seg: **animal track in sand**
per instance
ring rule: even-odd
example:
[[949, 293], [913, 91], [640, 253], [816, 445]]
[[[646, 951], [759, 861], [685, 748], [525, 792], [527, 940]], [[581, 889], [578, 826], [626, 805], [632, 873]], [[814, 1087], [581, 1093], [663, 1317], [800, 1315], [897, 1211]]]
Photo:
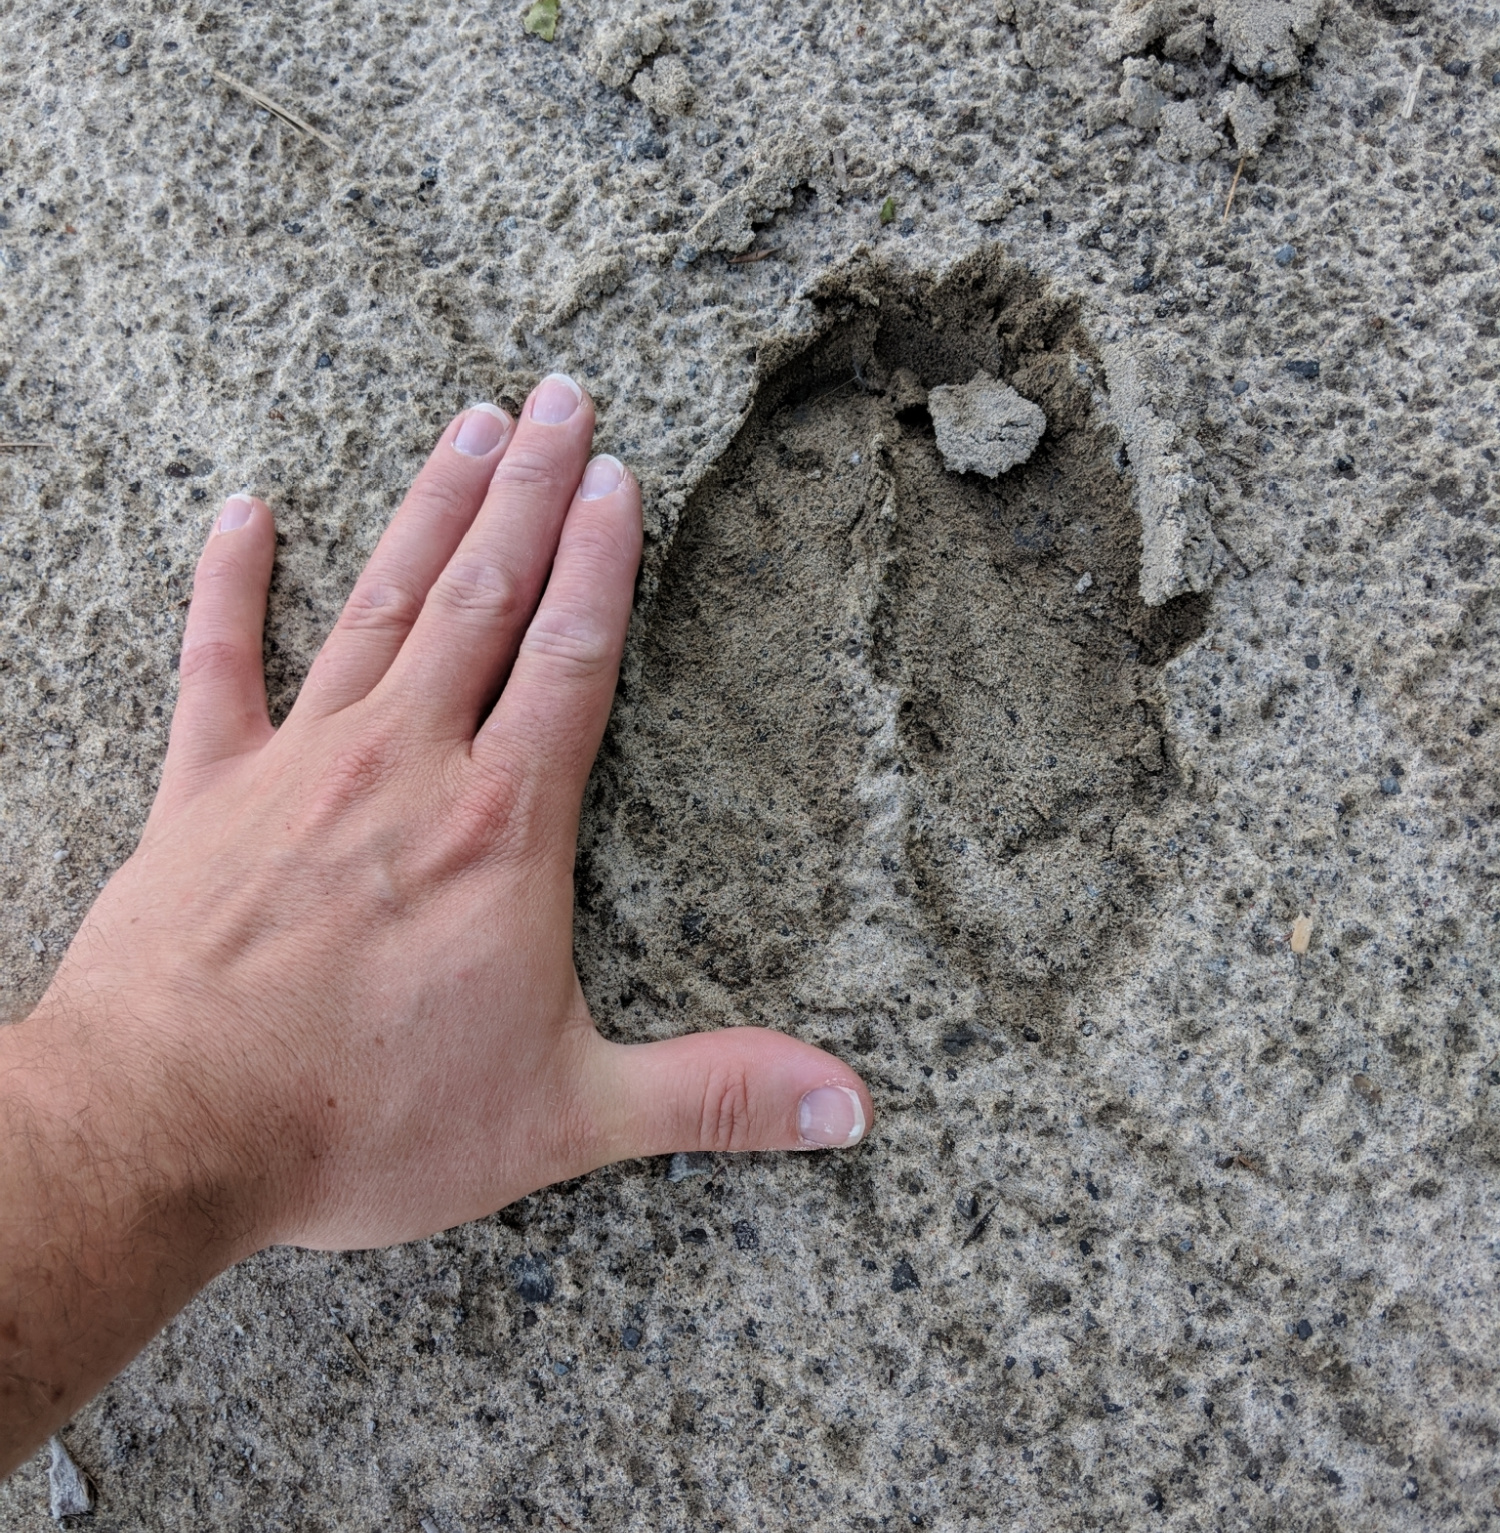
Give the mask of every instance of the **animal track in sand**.
[[[1193, 596], [1150, 610], [1137, 595], [1141, 537], [1119, 440], [1101, 417], [1089, 341], [1072, 309], [998, 256], [982, 256], [933, 285], [861, 270], [832, 279], [821, 293], [822, 335], [764, 381], [738, 437], [688, 503], [647, 620], [641, 666], [608, 739], [586, 818], [580, 873], [582, 965], [629, 1003], [783, 1026], [798, 1011], [834, 1013], [902, 976], [893, 948], [938, 950], [980, 990], [996, 1023], [1029, 1027], [1110, 953], [1144, 901], [1143, 873], [1115, 836], [1121, 821], [1150, 819], [1174, 788], [1154, 700], [1154, 668], [1200, 632], [1207, 599]], [[970, 381], [982, 368], [1043, 408], [1048, 429], [1029, 460], [995, 479], [945, 469], [925, 404], [927, 389]]]

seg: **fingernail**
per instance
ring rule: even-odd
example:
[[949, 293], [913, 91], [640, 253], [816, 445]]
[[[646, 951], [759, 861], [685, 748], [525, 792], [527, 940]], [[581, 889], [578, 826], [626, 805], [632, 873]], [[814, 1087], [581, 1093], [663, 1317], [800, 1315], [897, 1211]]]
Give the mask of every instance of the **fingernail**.
[[453, 439], [453, 448], [461, 454], [473, 457], [482, 457], [495, 450], [509, 433], [511, 426], [510, 418], [496, 406], [486, 403], [477, 403], [470, 406], [462, 418], [459, 429]]
[[530, 410], [531, 417], [534, 421], [545, 424], [559, 424], [569, 420], [582, 400], [582, 389], [566, 374], [554, 373], [543, 379], [532, 398]]
[[253, 501], [247, 496], [238, 495], [228, 499], [224, 505], [217, 523], [216, 532], [225, 533], [238, 530], [247, 524], [253, 513], [254, 508]]
[[611, 455], [604, 454], [594, 458], [587, 466], [580, 485], [579, 499], [585, 501], [599, 499], [611, 494], [623, 481], [625, 471], [622, 463]]
[[824, 1086], [813, 1090], [804, 1096], [799, 1104], [798, 1121], [799, 1134], [804, 1144], [819, 1147], [848, 1147], [858, 1143], [864, 1134], [866, 1125], [862, 1102], [854, 1091], [846, 1087]]

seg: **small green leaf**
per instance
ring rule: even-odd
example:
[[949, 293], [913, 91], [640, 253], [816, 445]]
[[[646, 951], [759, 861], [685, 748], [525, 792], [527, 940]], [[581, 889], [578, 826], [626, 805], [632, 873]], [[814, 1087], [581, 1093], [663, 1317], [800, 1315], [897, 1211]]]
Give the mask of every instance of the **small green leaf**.
[[[896, 219], [897, 206], [894, 197], [888, 196], [881, 205], [879, 215], [880, 225], [888, 225]], [[538, 0], [539, 5], [542, 0]]]
[[560, 0], [535, 0], [522, 21], [525, 31], [539, 36], [542, 40], [550, 42], [554, 39], [559, 15]]

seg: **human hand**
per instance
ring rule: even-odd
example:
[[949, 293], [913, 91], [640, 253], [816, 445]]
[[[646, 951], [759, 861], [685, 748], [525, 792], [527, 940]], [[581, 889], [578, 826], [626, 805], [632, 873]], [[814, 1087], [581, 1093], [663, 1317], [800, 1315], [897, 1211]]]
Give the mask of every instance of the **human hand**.
[[[610, 711], [641, 547], [639, 486], [613, 458], [588, 459], [593, 405], [569, 379], [541, 383], [515, 423], [490, 406], [470, 409], [449, 427], [372, 556], [283, 726], [267, 719], [261, 629], [275, 543], [271, 511], [257, 499], [229, 500], [200, 560], [183, 646], [179, 698], [160, 789], [138, 849], [100, 894], [35, 1015], [0, 1035], [0, 1086], [30, 1125], [67, 1124], [73, 1148], [41, 1173], [99, 1203], [134, 1206], [109, 1185], [115, 1174], [151, 1182], [153, 1221], [190, 1208], [200, 1265], [214, 1270], [267, 1243], [367, 1247], [428, 1235], [616, 1159], [681, 1150], [784, 1149], [857, 1143], [873, 1111], [859, 1078], [832, 1056], [777, 1032], [745, 1028], [626, 1047], [599, 1036], [571, 960], [573, 868], [581, 796]], [[53, 1238], [51, 1217], [0, 1196], [0, 1216]], [[169, 1286], [188, 1291], [208, 1277], [191, 1263]], [[0, 1260], [0, 1312], [17, 1282]]]

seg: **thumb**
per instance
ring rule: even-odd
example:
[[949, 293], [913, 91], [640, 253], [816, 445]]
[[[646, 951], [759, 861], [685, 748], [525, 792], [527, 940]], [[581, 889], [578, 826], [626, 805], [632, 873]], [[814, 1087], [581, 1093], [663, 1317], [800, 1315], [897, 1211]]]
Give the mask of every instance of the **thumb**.
[[601, 1040], [593, 1072], [594, 1120], [600, 1127], [608, 1161], [682, 1151], [784, 1150], [854, 1146], [863, 1138], [874, 1115], [869, 1095], [859, 1077], [831, 1054], [772, 1030], [745, 1027], [683, 1036], [674, 1040], [626, 1046]]

